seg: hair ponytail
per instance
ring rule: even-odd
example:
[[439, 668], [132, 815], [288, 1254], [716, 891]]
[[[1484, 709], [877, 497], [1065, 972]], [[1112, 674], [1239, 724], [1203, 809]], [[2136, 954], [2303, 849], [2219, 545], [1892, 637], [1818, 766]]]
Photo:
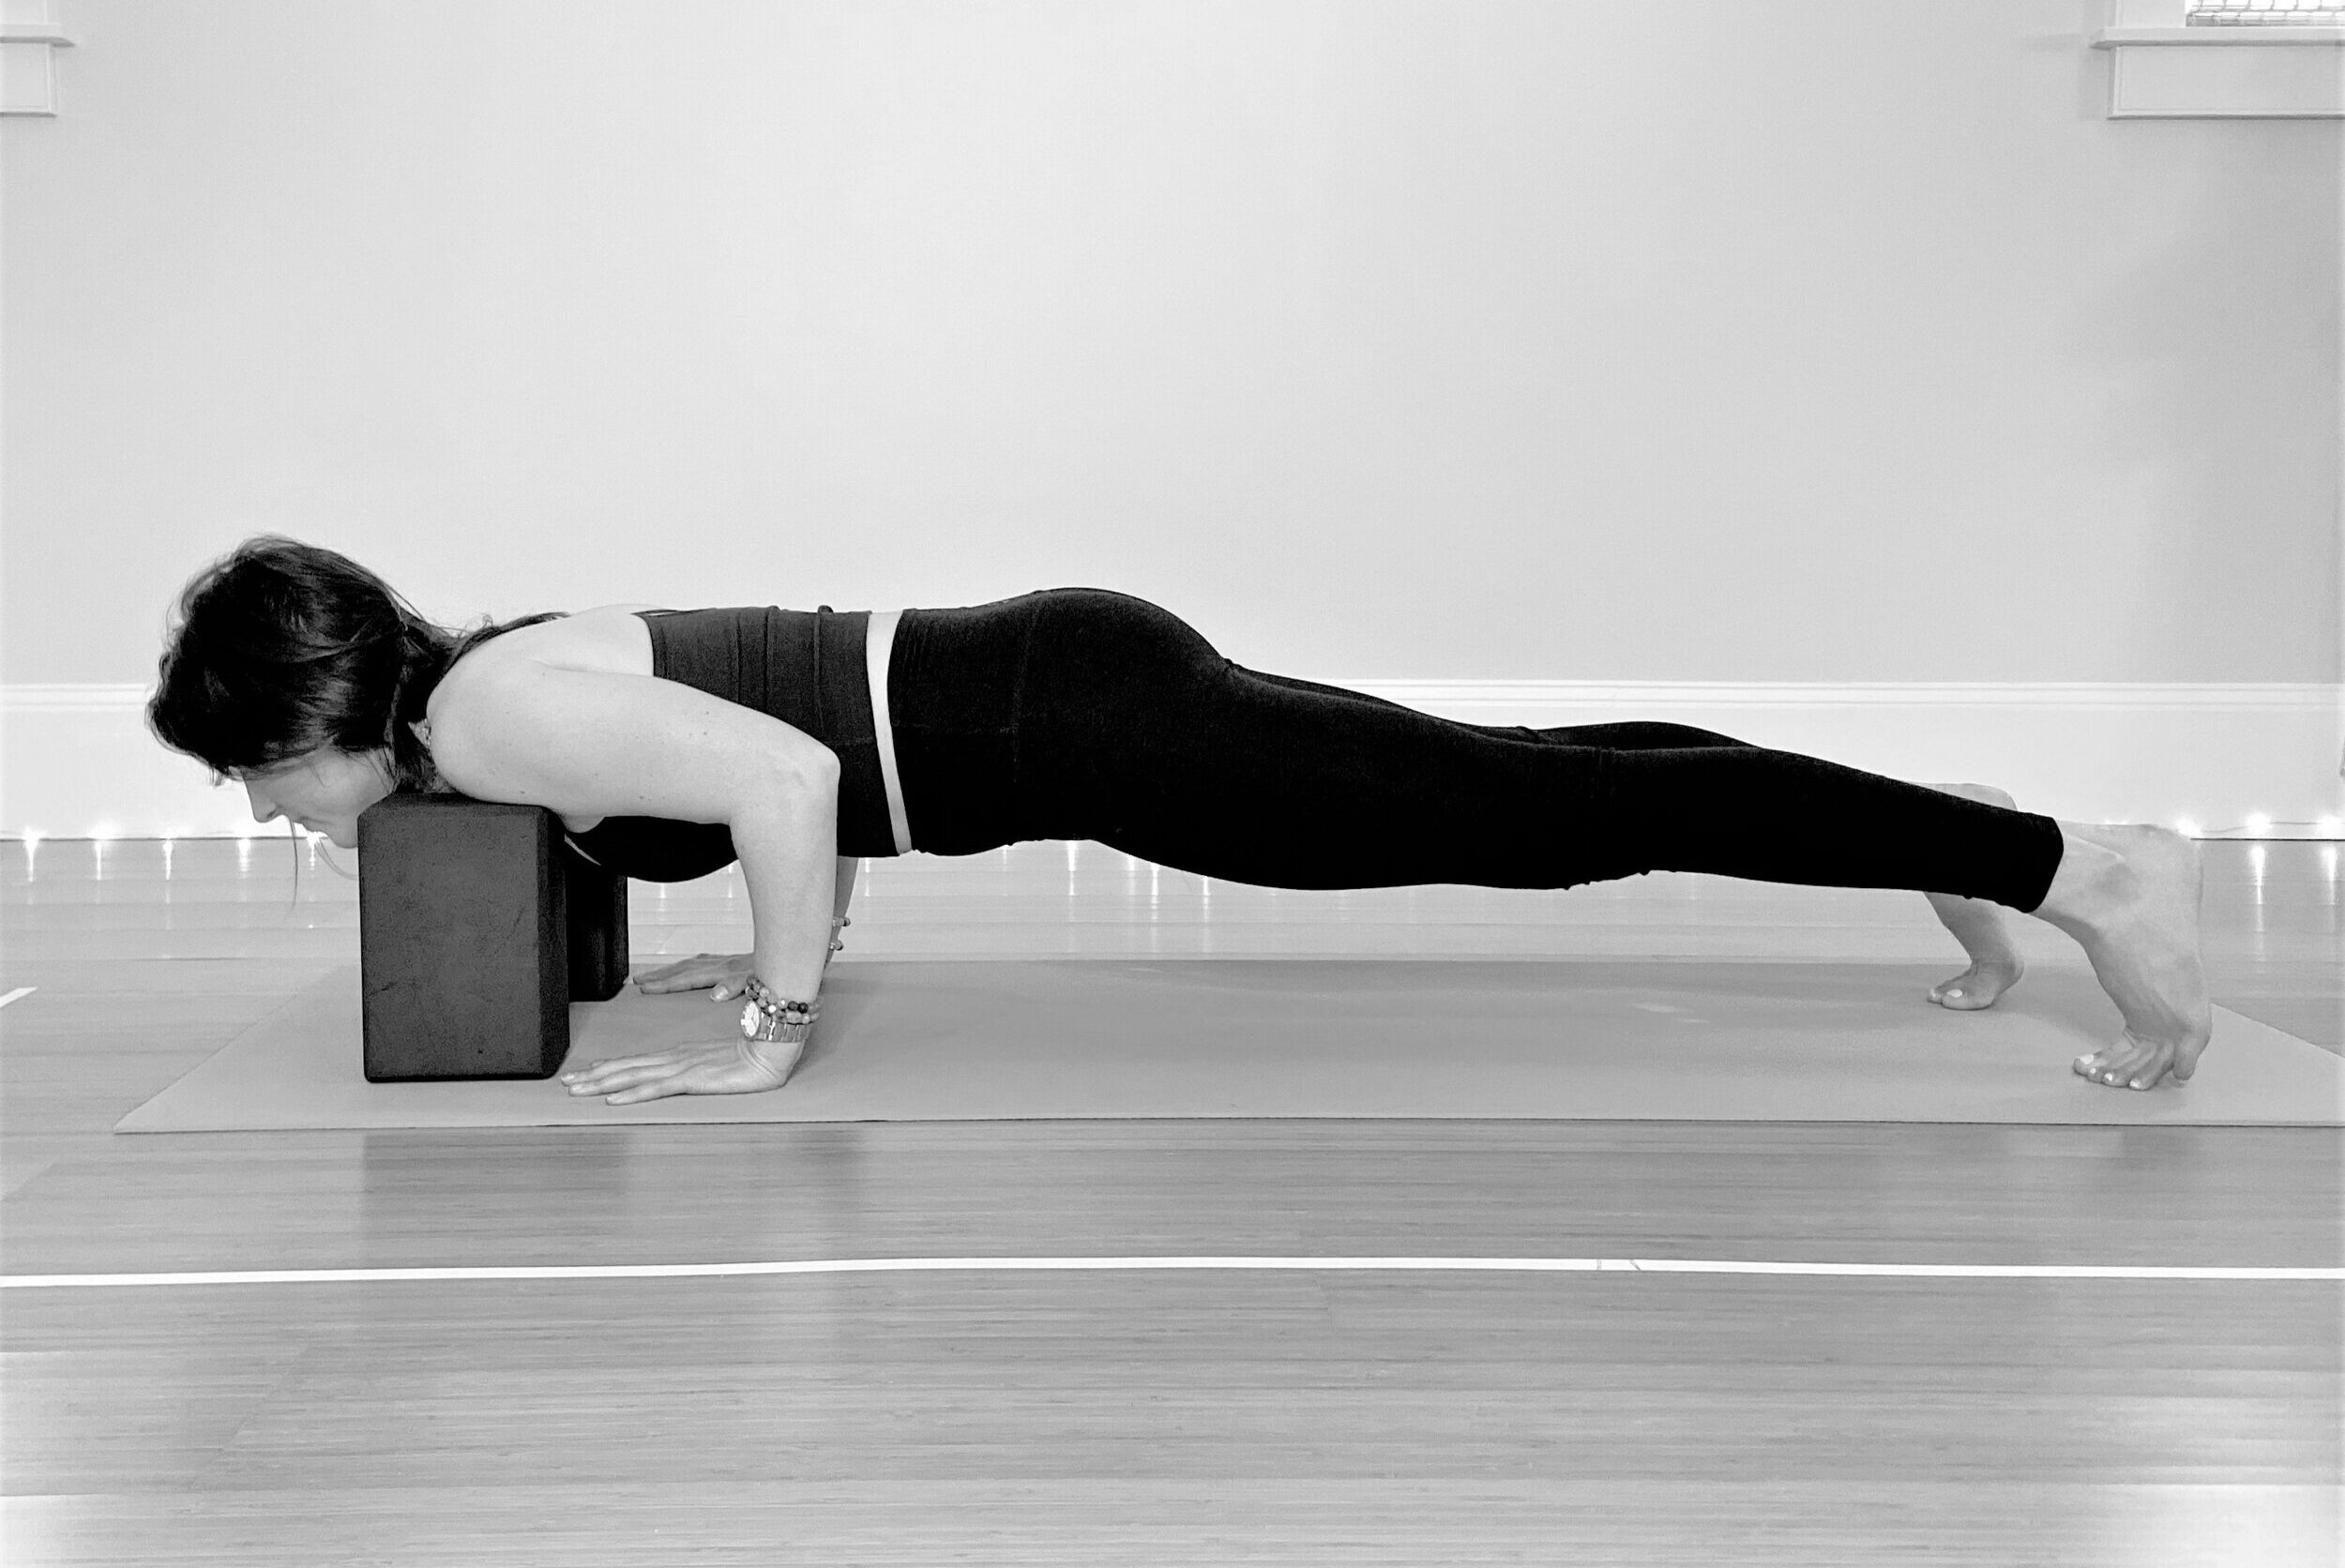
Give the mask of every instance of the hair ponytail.
[[430, 751], [416, 736], [413, 726], [425, 722], [429, 698], [454, 660], [455, 638], [442, 628], [401, 610], [397, 669], [389, 702], [388, 731], [384, 740], [390, 752], [390, 765], [395, 790], [430, 792], [442, 785]]

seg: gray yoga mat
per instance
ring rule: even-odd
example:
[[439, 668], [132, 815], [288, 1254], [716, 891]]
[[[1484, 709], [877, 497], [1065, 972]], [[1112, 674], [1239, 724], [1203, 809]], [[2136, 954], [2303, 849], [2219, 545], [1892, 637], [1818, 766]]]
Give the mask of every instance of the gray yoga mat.
[[[2345, 1061], [2219, 1006], [2211, 1047], [2189, 1086], [2135, 1093], [2087, 1083], [2068, 1064], [2116, 1036], [2120, 1017], [2086, 970], [2039, 967], [1991, 1010], [1959, 1015], [1925, 1001], [1945, 964], [1254, 958], [1181, 959], [857, 960], [835, 963], [824, 986], [825, 1015], [790, 1083], [769, 1093], [673, 1097], [624, 1107], [570, 1095], [558, 1080], [373, 1084], [362, 1078], [359, 976], [356, 964], [327, 973], [116, 1124], [117, 1132], [743, 1122], [1177, 1118], [1387, 1118], [2338, 1125], [2345, 1123]], [[704, 991], [647, 997], [630, 987], [611, 1002], [573, 1003], [570, 1064], [729, 1037], [737, 1011]]]

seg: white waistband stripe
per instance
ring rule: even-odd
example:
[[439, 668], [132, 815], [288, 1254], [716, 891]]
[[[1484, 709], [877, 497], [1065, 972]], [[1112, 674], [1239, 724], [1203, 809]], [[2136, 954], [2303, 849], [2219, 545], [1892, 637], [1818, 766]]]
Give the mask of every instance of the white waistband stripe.
[[913, 849], [893, 742], [892, 726], [887, 701], [888, 672], [895, 631], [902, 611], [871, 611], [867, 626], [867, 664], [877, 748], [882, 772], [893, 839], [899, 854], [909, 854]]
[[1003, 1258], [914, 1258], [678, 1264], [340, 1269], [0, 1276], [0, 1289], [93, 1289], [124, 1287], [531, 1279], [595, 1279], [880, 1273], [1153, 1270], [1293, 1271], [1563, 1272], [1963, 1278], [2282, 1281], [2345, 1281], [2345, 1268], [1842, 1263], [1681, 1259], [1371, 1257], [1127, 1257]]

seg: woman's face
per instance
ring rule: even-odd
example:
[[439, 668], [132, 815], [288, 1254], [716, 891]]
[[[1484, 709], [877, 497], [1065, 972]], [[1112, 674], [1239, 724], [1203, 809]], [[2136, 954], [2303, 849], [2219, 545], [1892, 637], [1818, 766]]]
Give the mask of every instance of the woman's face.
[[281, 815], [328, 838], [335, 846], [353, 849], [357, 847], [357, 817], [370, 807], [394, 792], [384, 752], [348, 753], [329, 746], [244, 777], [255, 820], [265, 824]]

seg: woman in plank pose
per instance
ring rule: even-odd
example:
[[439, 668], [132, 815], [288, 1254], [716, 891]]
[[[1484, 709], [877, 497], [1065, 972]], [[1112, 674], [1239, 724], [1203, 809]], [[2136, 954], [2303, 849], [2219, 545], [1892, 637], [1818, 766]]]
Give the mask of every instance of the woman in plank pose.
[[1921, 890], [1973, 960], [1929, 999], [1960, 1011], [1989, 1007], [2022, 973], [1997, 906], [2033, 914], [2078, 940], [2125, 1021], [2119, 1039], [2072, 1064], [2094, 1082], [2141, 1090], [2190, 1078], [2212, 1031], [2198, 940], [2200, 867], [2190, 840], [2153, 825], [2092, 826], [2019, 811], [1999, 790], [1909, 783], [1671, 723], [1632, 722], [1540, 730], [1451, 722], [1369, 695], [1239, 667], [1167, 610], [1108, 589], [1057, 588], [967, 608], [843, 612], [613, 605], [448, 631], [423, 619], [378, 577], [337, 551], [262, 535], [204, 569], [181, 593], [147, 717], [158, 739], [246, 786], [256, 821], [285, 817], [350, 848], [366, 807], [398, 791], [446, 791], [556, 812], [571, 851], [636, 879], [688, 881], [739, 860], [754, 911], [754, 953], [687, 959], [639, 977], [645, 991], [713, 988], [718, 1000], [745, 998], [737, 1040], [602, 1062], [565, 1076], [572, 1091], [623, 1104], [675, 1093], [754, 1092], [781, 1086], [801, 1054], [861, 856], [966, 854], [1032, 838], [1095, 839], [1142, 859], [1215, 879], [1304, 890], [1445, 883], [1551, 890], [1666, 868], [1801, 884]]

